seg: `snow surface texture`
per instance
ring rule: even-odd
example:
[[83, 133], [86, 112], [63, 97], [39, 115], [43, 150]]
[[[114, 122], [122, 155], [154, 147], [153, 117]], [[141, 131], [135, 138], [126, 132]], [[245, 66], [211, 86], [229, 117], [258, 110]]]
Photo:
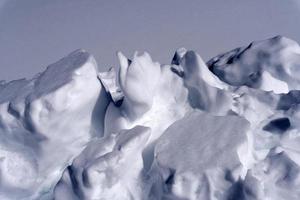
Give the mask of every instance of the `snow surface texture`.
[[135, 53], [132, 59], [127, 58], [120, 52], [116, 53], [121, 65], [99, 74], [95, 58], [83, 50], [77, 50], [59, 61], [51, 65], [42, 73], [29, 80], [24, 79], [8, 82], [0, 82], [0, 200], [7, 200], [188, 200], [300, 200], [300, 108], [300, 46], [290, 39], [278, 36], [264, 41], [254, 42], [246, 47], [236, 49], [216, 57], [205, 63], [197, 53], [183, 48], [177, 50], [170, 65], [162, 65], [153, 61], [148, 53]]

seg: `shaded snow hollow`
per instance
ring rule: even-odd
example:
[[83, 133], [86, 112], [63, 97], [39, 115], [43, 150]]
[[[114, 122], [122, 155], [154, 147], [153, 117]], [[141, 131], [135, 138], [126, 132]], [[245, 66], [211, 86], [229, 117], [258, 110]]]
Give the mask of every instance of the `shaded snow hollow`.
[[7, 82], [0, 82], [0, 200], [202, 200], [300, 200], [300, 110], [298, 105], [300, 101], [300, 46], [290, 39], [278, 36], [267, 40], [254, 42], [245, 47], [238, 48], [215, 57], [205, 63], [197, 53], [183, 48], [177, 50], [170, 65], [163, 65], [153, 61], [148, 53], [139, 54], [136, 52], [130, 60], [118, 51], [119, 66], [108, 71], [99, 73], [96, 62], [92, 55], [83, 50], [78, 50], [51, 65], [42, 73], [29, 80], [24, 79]]

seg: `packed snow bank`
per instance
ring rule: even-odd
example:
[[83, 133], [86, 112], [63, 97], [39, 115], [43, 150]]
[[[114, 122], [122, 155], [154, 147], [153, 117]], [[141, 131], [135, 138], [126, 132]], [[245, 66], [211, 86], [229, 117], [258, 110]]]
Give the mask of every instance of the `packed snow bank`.
[[187, 114], [187, 116], [171, 125], [159, 139], [155, 148], [155, 160], [162, 178], [165, 186], [160, 189], [166, 189], [161, 198], [178, 199], [217, 199], [221, 197], [225, 197], [234, 184], [242, 174], [243, 164], [238, 156], [247, 156], [238, 154], [243, 145], [247, 147], [247, 131], [249, 127], [248, 121], [243, 118], [235, 116], [225, 116], [227, 117], [214, 116], [194, 110], [194, 112]]
[[299, 90], [299, 72], [300, 52], [300, 48], [299, 44], [292, 40], [281, 36], [277, 36], [268, 40], [253, 42], [246, 47], [238, 48], [224, 54], [222, 54], [210, 60], [208, 63], [209, 69], [223, 81], [236, 86], [246, 85], [250, 87], [257, 88], [267, 91], [272, 91], [276, 93], [286, 93], [290, 90]]
[[45, 196], [52, 196], [52, 189], [60, 177], [63, 170], [81, 151], [89, 140], [93, 137], [103, 134], [103, 129], [104, 113], [107, 102], [105, 94], [97, 78], [98, 69], [95, 60], [91, 55], [84, 51], [78, 50], [57, 62], [49, 66], [46, 71], [38, 75], [31, 80], [18, 80], [3, 84], [0, 93], [0, 133], [1, 141], [0, 147], [1, 163], [0, 167], [1, 171], [0, 195], [1, 199], [40, 199]]
[[150, 135], [150, 128], [138, 126], [128, 130], [119, 132], [119, 133], [110, 135], [101, 139], [92, 140], [79, 156], [74, 160], [73, 164], [66, 169], [61, 180], [57, 185], [55, 189], [55, 199], [60, 200], [91, 199], [143, 199], [148, 198], [143, 195], [143, 175], [142, 177], [143, 166], [142, 151]]
[[0, 81], [0, 199], [33, 200], [67, 199], [89, 200], [93, 199], [122, 200], [197, 199], [210, 200], [240, 199], [255, 200], [270, 199], [279, 200], [286, 199], [299, 200], [300, 144], [300, 116], [299, 112], [300, 94], [299, 87], [300, 47], [295, 41], [282, 37], [276, 37], [265, 41], [255, 42], [244, 48], [239, 48], [214, 58], [206, 64], [196, 52], [182, 48], [177, 50], [170, 65], [162, 65], [152, 59], [148, 53], [140, 54], [136, 52], [130, 60], [119, 51], [117, 55], [120, 65], [105, 72], [98, 72], [96, 61], [91, 55], [83, 50], [76, 51], [50, 66], [42, 73], [29, 80], [23, 79], [6, 83]]

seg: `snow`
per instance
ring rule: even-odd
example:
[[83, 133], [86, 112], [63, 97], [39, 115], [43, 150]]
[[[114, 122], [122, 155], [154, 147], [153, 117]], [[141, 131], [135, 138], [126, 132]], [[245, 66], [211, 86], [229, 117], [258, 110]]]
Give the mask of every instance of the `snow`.
[[[89, 140], [96, 135], [103, 134], [103, 128], [104, 112], [108, 102], [100, 84], [97, 78], [97, 66], [93, 56], [82, 50], [78, 50], [57, 62], [49, 66], [46, 71], [31, 80], [18, 80], [5, 84], [1, 91], [0, 117], [1, 157], [1, 180], [0, 195], [1, 199], [37, 199], [51, 197], [53, 188], [55, 184], [60, 178], [61, 174], [66, 166], [79, 154]], [[101, 103], [97, 102], [101, 97]]]
[[112, 134], [104, 138], [92, 140], [79, 156], [74, 160], [73, 164], [66, 169], [60, 181], [55, 188], [55, 199], [61, 200], [88, 199], [99, 199], [100, 196], [103, 199], [142, 199], [143, 192], [142, 178], [141, 174], [143, 169], [142, 150], [150, 135], [151, 129], [146, 127], [138, 126], [129, 130], [123, 131], [117, 134]]
[[117, 80], [116, 75], [115, 68], [110, 68], [109, 71], [105, 72], [101, 72], [98, 74], [98, 78], [99, 78], [105, 90], [110, 96], [114, 104], [118, 106], [121, 105], [123, 100], [124, 96], [121, 90]]
[[105, 72], [99, 72], [94, 57], [84, 50], [77, 50], [53, 64], [49, 65], [45, 71], [28, 80], [24, 79], [0, 83], [0, 200], [46, 200], [50, 199], [67, 200], [89, 200], [93, 199], [122, 200], [155, 200], [210, 199], [214, 200], [233, 199], [261, 200], [266, 199], [279, 200], [286, 199], [299, 200], [300, 196], [299, 186], [300, 158], [300, 106], [299, 80], [300, 48], [297, 43], [285, 37], [278, 36], [271, 39], [255, 42], [245, 47], [241, 47], [215, 57], [206, 63], [202, 59], [195, 51], [180, 48], [176, 52], [170, 64], [163, 65], [155, 61], [147, 52], [141, 53], [135, 52], [131, 58], [127, 58], [122, 52], [116, 52], [120, 64]]
[[[242, 145], [246, 145], [247, 141], [247, 131], [249, 127], [249, 123], [243, 118], [235, 116], [214, 116], [198, 111], [194, 111], [171, 125], [159, 139], [155, 148], [155, 160], [159, 169], [158, 170], [164, 178], [163, 180], [169, 187], [165, 194], [171, 199], [216, 199], [220, 196], [225, 196], [226, 191], [232, 186], [234, 180], [226, 180], [226, 176], [235, 176], [238, 178], [241, 174], [242, 164], [240, 160], [238, 152]], [[220, 177], [219, 173], [227, 175]], [[167, 171], [170, 174], [163, 174]]]
[[245, 47], [238, 48], [226, 53], [213, 58], [207, 63], [211, 71], [215, 74], [223, 81], [232, 85], [237, 86], [246, 85], [253, 88], [259, 88], [266, 91], [273, 91], [276, 93], [286, 93], [290, 90], [295, 90], [299, 89], [299, 78], [300, 46], [293, 40], [281, 36], [277, 36], [267, 40], [252, 43]]

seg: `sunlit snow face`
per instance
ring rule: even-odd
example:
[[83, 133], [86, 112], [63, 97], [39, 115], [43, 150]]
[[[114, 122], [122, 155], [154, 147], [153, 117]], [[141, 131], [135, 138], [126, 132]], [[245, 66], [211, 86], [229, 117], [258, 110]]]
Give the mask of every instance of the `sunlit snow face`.
[[153, 97], [154, 92], [156, 89], [157, 83], [159, 82], [161, 70], [160, 69], [160, 64], [156, 62], [153, 62], [149, 54], [145, 52], [139, 56], [137, 52], [135, 52], [133, 59], [130, 63], [124, 60], [124, 59], [120, 53], [119, 54], [120, 61], [121, 65], [120, 72], [120, 85], [125, 96], [125, 98], [130, 99], [130, 101], [133, 101], [138, 104], [148, 103]]
[[[106, 114], [106, 121], [107, 123], [105, 133], [106, 134], [116, 131], [116, 127], [123, 128], [131, 128], [135, 125], [140, 124], [145, 125], [149, 125], [160, 128], [165, 127], [176, 118], [180, 118], [188, 108], [187, 97], [188, 99], [187, 89], [185, 88], [183, 79], [171, 70], [171, 66], [167, 65], [161, 65], [157, 62], [153, 62], [149, 54], [145, 53], [141, 55], [135, 53], [132, 61], [126, 58], [123, 54], [119, 52], [118, 55], [120, 63], [120, 67], [118, 81], [123, 94], [124, 94], [124, 99], [120, 107], [112, 105], [110, 105]], [[162, 130], [158, 130], [156, 136], [153, 138], [157, 138], [161, 134]], [[114, 127], [111, 126], [111, 120], [115, 121]], [[159, 114], [165, 117], [154, 117]]]

